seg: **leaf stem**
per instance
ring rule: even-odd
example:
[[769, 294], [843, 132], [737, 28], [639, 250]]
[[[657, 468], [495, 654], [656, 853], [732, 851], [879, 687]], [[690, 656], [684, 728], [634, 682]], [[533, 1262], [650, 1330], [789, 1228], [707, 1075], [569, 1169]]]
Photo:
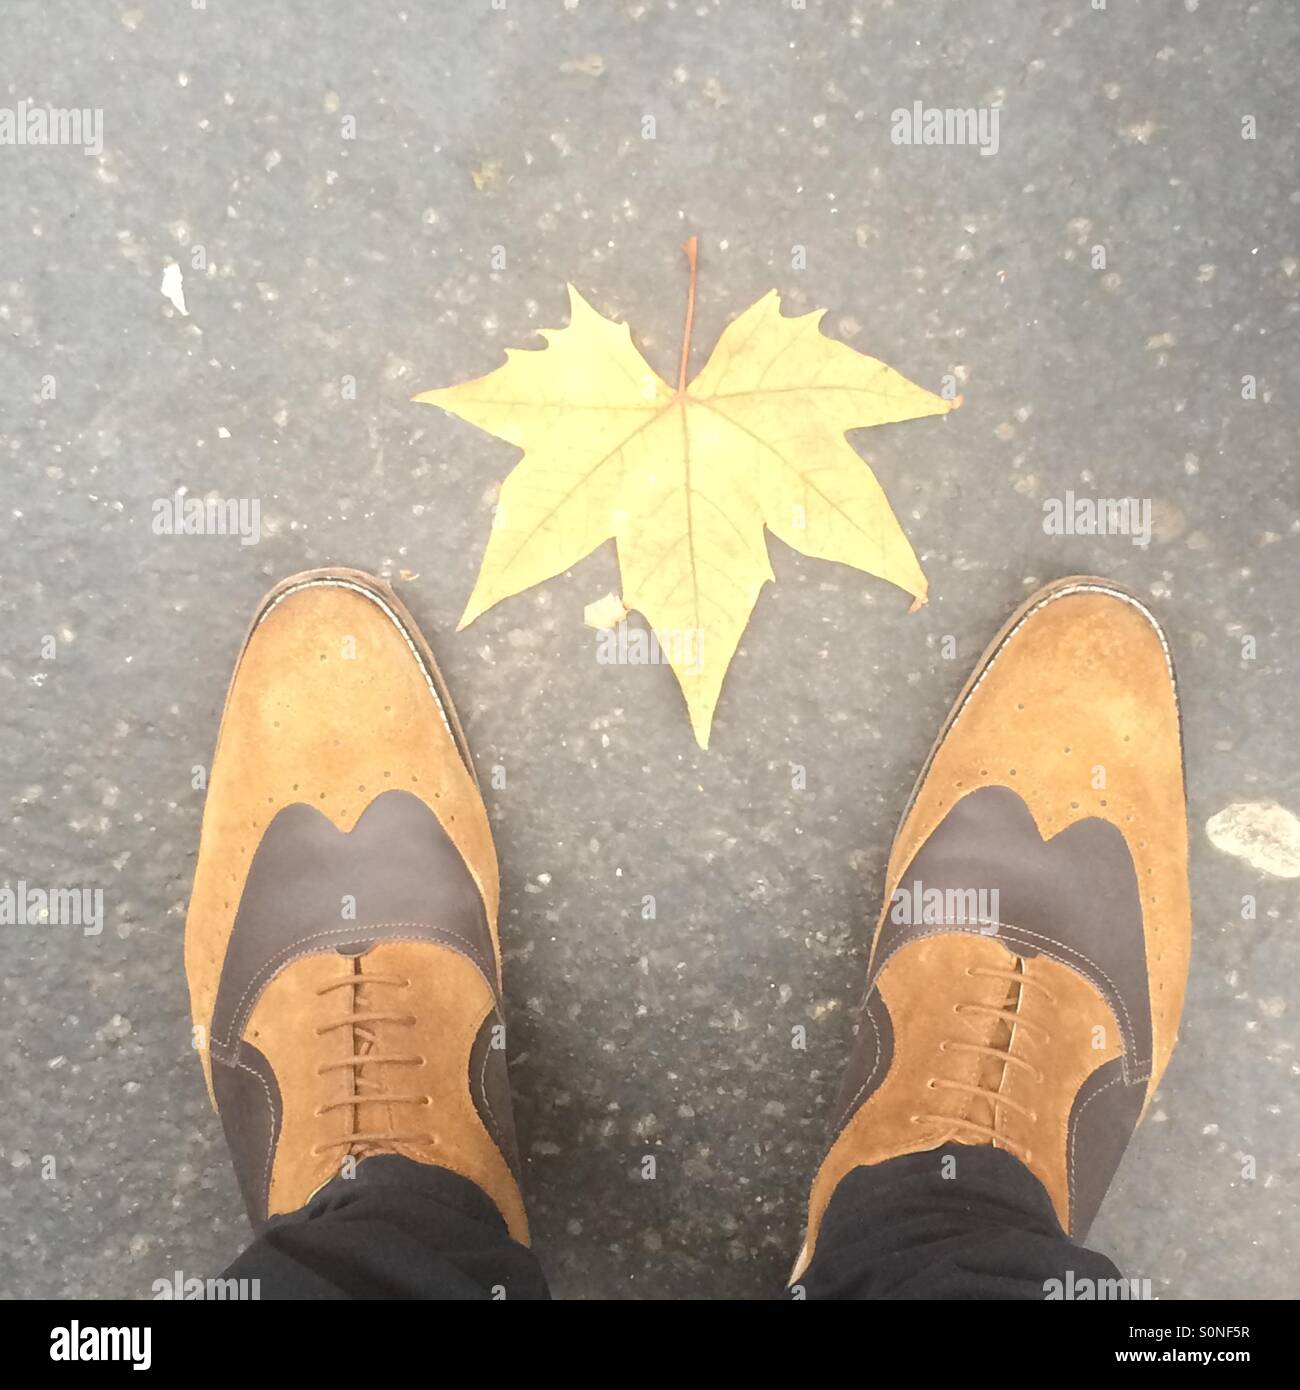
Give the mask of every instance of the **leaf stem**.
[[697, 237], [693, 235], [684, 244], [682, 248], [687, 258], [690, 271], [690, 277], [677, 389], [679, 395], [684, 394], [686, 388], [688, 363], [693, 325], [697, 279]]

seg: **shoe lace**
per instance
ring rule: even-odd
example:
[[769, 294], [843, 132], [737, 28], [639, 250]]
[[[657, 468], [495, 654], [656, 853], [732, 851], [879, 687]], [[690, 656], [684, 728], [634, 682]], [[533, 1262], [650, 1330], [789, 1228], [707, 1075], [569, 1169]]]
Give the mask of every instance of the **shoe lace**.
[[[351, 1095], [319, 1106], [315, 1113], [318, 1118], [342, 1108], [350, 1111], [349, 1133], [313, 1147], [314, 1156], [338, 1147], [359, 1157], [377, 1149], [399, 1143], [428, 1143], [428, 1135], [401, 1132], [393, 1127], [391, 1106], [431, 1105], [429, 1095], [396, 1093], [388, 1090], [381, 1071], [377, 1076], [367, 1072], [367, 1068], [424, 1064], [423, 1056], [380, 1052], [379, 1025], [412, 1026], [416, 1021], [415, 1016], [361, 1007], [360, 991], [375, 986], [409, 988], [410, 980], [400, 976], [362, 973], [359, 959], [347, 974], [320, 986], [316, 992], [318, 998], [346, 988], [351, 991], [349, 1012], [316, 1028], [317, 1037], [342, 1028], [352, 1029], [355, 1055], [346, 1059], [321, 1064], [317, 1069], [318, 1077], [334, 1071], [351, 1072]], [[389, 1126], [360, 1133], [358, 1106], [376, 1105], [384, 1108], [389, 1116]]]
[[[1000, 1093], [1008, 1068], [1017, 1068], [1028, 1073], [1031, 1081], [1038, 1085], [1045, 1079], [1042, 1071], [1027, 1059], [1011, 1052], [1012, 1032], [1009, 1027], [1005, 1047], [946, 1038], [938, 1045], [941, 1052], [963, 1052], [989, 1058], [1000, 1064], [1003, 1069], [995, 1084], [965, 1082], [934, 1076], [927, 1083], [928, 1089], [956, 1091], [983, 1098], [991, 1104], [993, 1123], [988, 1126], [965, 1115], [955, 1116], [924, 1112], [911, 1116], [913, 1123], [937, 1123], [1011, 1151], [1025, 1163], [1031, 1160], [1032, 1150], [1010, 1138], [1000, 1126], [1001, 1112], [1008, 1109], [1032, 1123], [1037, 1121], [1037, 1111]], [[1051, 1036], [1044, 1026], [1025, 1018], [1019, 1006], [1027, 988], [1041, 991], [1047, 1004], [1055, 1004], [1055, 996], [1043, 982], [1025, 973], [1022, 968], [1004, 969], [969, 967], [966, 972], [967, 976], [1001, 979], [1016, 984], [1021, 992], [1014, 1008], [967, 1001], [954, 1004], [953, 1013], [960, 1015], [973, 1014], [1002, 1021], [1029, 1037], [1037, 1037], [1044, 1046], [1051, 1043]]]

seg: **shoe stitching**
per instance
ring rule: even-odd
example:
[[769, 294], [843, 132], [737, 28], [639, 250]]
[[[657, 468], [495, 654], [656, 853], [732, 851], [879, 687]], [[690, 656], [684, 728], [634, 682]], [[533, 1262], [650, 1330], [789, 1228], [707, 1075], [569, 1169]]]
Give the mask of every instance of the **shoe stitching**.
[[[479, 1082], [479, 1096], [487, 1113], [487, 1121], [484, 1126], [490, 1138], [505, 1161], [513, 1176], [513, 1168], [507, 1155], [507, 1148], [503, 1129], [497, 1119], [489, 1101], [486, 1084], [486, 1073], [492, 1050], [490, 1046], [485, 1052]], [[417, 1161], [423, 1161], [420, 1150], [403, 1142], [394, 1145], [395, 1150]], [[499, 1009], [494, 1007], [486, 1018], [501, 1018]], [[471, 1090], [471, 1098], [476, 1099]]]
[[253, 1075], [261, 1084], [267, 1104], [269, 1118], [267, 1151], [260, 1194], [261, 1202], [261, 1209], [257, 1214], [260, 1219], [264, 1219], [269, 1207], [269, 1194], [276, 1134], [274, 1102], [268, 1085], [264, 1077], [256, 1070], [245, 1063], [236, 1059], [226, 1059], [218, 1055], [217, 1060], [224, 1065], [231, 1066]]
[[1118, 1077], [1113, 1077], [1089, 1096], [1071, 1118], [1070, 1129], [1068, 1165], [1069, 1169], [1068, 1202], [1068, 1235], [1073, 1232], [1075, 1205], [1075, 1148], [1078, 1124], [1088, 1106], [1102, 1093], [1125, 1079], [1122, 1075]]
[[[504, 1158], [506, 1156], [503, 1132], [496, 1118], [488, 1096], [486, 1078], [486, 1073], [492, 1050], [491, 1041], [485, 1051], [479, 1081], [479, 1094], [487, 1114], [489, 1134]], [[495, 1009], [488, 1017], [499, 1016]], [[507, 1166], [510, 1166], [507, 1158]]]
[[854, 1096], [840, 1111], [838, 1118], [832, 1127], [832, 1132], [836, 1137], [855, 1111], [859, 1102], [874, 1078], [881, 1062], [882, 1051], [880, 1030], [870, 1010], [869, 1003], [864, 1007], [863, 1013], [871, 1024], [875, 1040], [876, 1056], [871, 1070]]
[[[1114, 993], [1124, 1016], [1120, 1026], [1129, 1050], [1134, 1054], [1133, 1068], [1137, 1074], [1129, 1079], [1138, 1080], [1150, 1075], [1150, 1058], [1137, 1059], [1136, 1035], [1132, 1020], [1123, 996], [1105, 971], [1082, 952], [1049, 936], [1012, 924], [987, 921], [981, 924], [964, 923], [955, 920], [936, 925], [935, 929], [908, 936], [890, 951], [873, 974], [873, 980], [877, 980], [890, 960], [902, 949], [914, 942], [945, 933], [951, 926], [972, 935], [971, 928], [977, 925], [995, 926], [1006, 932], [1037, 938], [1074, 954], [1100, 974]], [[1037, 949], [1070, 969], [1079, 969], [1076, 965], [1041, 947]], [[1125, 1064], [1124, 1069], [1127, 1078], [1129, 1069]], [[999, 939], [989, 933], [989, 939]], [[1090, 982], [1100, 988], [1095, 979]], [[1125, 1058], [1122, 1053], [1121, 1060], [1123, 1066]]]
[[[446, 942], [440, 943], [469, 960], [488, 984], [495, 999], [496, 987], [473, 942], [451, 929], [420, 922], [374, 923], [364, 928], [337, 928], [300, 938], [293, 946], [279, 953], [262, 968], [246, 988], [232, 1016], [232, 1021], [225, 1037], [215, 1041], [223, 1048], [231, 1047], [231, 1037], [241, 1035], [255, 1001], [249, 1001], [249, 995], [256, 989], [260, 993], [283, 967], [318, 952], [308, 948], [308, 943], [333, 938], [356, 940], [361, 932], [393, 929], [422, 927], [464, 943], [468, 950], [463, 950]], [[397, 941], [430, 943], [427, 937], [413, 936], [383, 937], [384, 944]]]

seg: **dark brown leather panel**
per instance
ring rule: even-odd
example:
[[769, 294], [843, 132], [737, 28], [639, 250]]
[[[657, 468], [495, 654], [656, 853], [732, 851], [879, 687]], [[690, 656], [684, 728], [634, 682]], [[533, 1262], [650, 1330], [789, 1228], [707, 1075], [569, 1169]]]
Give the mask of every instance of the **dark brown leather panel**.
[[[407, 791], [391, 790], [372, 800], [350, 833], [342, 832], [316, 808], [300, 803], [282, 808], [267, 828], [252, 861], [227, 949], [212, 1022], [213, 1059], [230, 1059], [261, 991], [288, 962], [301, 957], [338, 949], [352, 955], [386, 940], [429, 940], [452, 948], [476, 965], [495, 994], [496, 974], [493, 944], [478, 886], [456, 847], [425, 802]], [[344, 916], [345, 897], [354, 908], [355, 918]]]
[[522, 1173], [513, 1114], [513, 1107], [508, 1075], [503, 1018], [495, 1009], [485, 1019], [476, 1036], [469, 1061], [469, 1091], [480, 1118], [510, 1167], [517, 1181], [521, 1181]]
[[276, 1078], [265, 1056], [253, 1045], [243, 1041], [233, 1061], [213, 1058], [212, 1078], [218, 1111], [232, 1156], [234, 1169], [251, 1223], [256, 1232], [266, 1223], [274, 1151], [282, 1120], [282, 1104]]
[[986, 785], [961, 798], [927, 840], [900, 879], [900, 887], [998, 893], [998, 922], [896, 923], [888, 912], [872, 960], [871, 981], [899, 947], [924, 936], [951, 931], [993, 935], [1020, 956], [1048, 955], [1084, 975], [1109, 1003], [1120, 1025], [1124, 1047], [1123, 1068], [1128, 1082], [1144, 1081], [1150, 1074], [1152, 1059], [1151, 1014], [1141, 902], [1134, 864], [1121, 831], [1098, 817], [1079, 821], [1044, 841], [1025, 802], [1010, 788]]
[[1085, 1239], [1140, 1118], [1146, 1090], [1145, 1083], [1127, 1081], [1118, 1057], [1098, 1068], [1080, 1088], [1071, 1111], [1066, 1154], [1070, 1201], [1069, 1235], [1078, 1240]]
[[857, 1111], [870, 1097], [888, 1074], [893, 1059], [894, 1035], [891, 1016], [873, 982], [860, 1013], [857, 1036], [846, 1073], [842, 1081], [836, 1105], [836, 1119], [831, 1128], [832, 1142]]

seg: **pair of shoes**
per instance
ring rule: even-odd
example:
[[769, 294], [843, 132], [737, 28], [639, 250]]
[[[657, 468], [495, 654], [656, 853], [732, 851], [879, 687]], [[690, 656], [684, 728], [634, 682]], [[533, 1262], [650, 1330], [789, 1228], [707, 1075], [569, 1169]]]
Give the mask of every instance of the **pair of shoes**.
[[[263, 601], [237, 662], [210, 778], [185, 948], [196, 1041], [253, 1227], [301, 1207], [342, 1169], [371, 1154], [394, 1153], [464, 1175], [490, 1196], [515, 1240], [528, 1241], [505, 1058], [494, 845], [464, 735], [426, 642], [388, 585], [357, 571], [329, 568], [289, 578]], [[1066, 578], [1033, 595], [991, 644], [955, 704], [916, 784], [892, 847], [860, 1028], [828, 1150], [813, 1182], [805, 1241], [792, 1278], [806, 1270], [833, 1188], [852, 1168], [955, 1143], [1007, 1149], [1041, 1180], [1067, 1233], [1083, 1236], [1171, 1056], [1185, 988], [1191, 939], [1181, 741], [1172, 660], [1158, 624], [1139, 599], [1103, 579]]]

